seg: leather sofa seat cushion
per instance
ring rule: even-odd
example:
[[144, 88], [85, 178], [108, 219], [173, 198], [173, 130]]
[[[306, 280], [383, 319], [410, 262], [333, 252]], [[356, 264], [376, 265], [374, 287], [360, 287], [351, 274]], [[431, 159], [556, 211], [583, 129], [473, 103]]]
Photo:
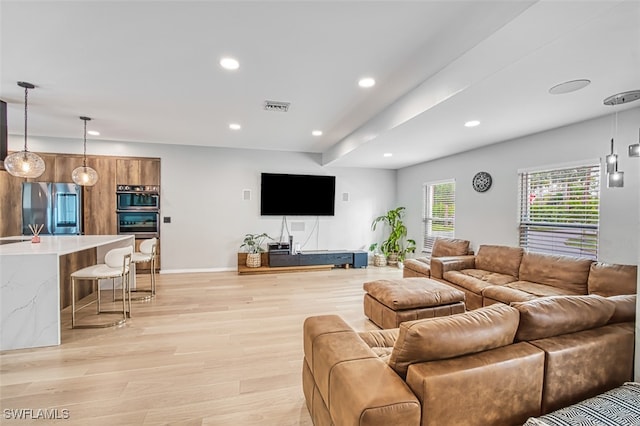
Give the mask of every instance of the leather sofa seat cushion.
[[588, 280], [588, 290], [589, 294], [596, 294], [607, 297], [617, 295], [625, 295], [636, 294], [637, 288], [637, 265], [628, 265], [608, 264], [599, 262], [595, 262], [591, 264]]
[[459, 272], [487, 283], [495, 285], [502, 285], [517, 281], [517, 277], [513, 276], [490, 271], [477, 269], [464, 269]]
[[614, 302], [615, 306], [615, 310], [613, 316], [610, 318], [609, 323], [634, 322], [636, 318], [636, 295], [620, 295], [608, 297], [608, 300]]
[[475, 259], [475, 269], [479, 269], [498, 273], [511, 276], [518, 277], [519, 270], [524, 251], [521, 247], [516, 247], [489, 245], [481, 245]]
[[559, 296], [535, 299], [525, 302], [517, 302], [510, 304], [520, 312], [520, 321], [515, 341], [529, 341], [582, 331], [606, 325], [614, 313], [615, 309], [615, 303], [597, 295], [589, 295], [587, 296]]
[[464, 270], [462, 271], [449, 271], [444, 273], [444, 279], [453, 284], [472, 292], [477, 294], [481, 294], [482, 290], [487, 287], [494, 285], [470, 275], [465, 272], [469, 270]]
[[[535, 300], [537, 296], [527, 292], [509, 287], [503, 286], [492, 286], [485, 288], [482, 292], [483, 299], [489, 299], [507, 304], [514, 302], [523, 302], [531, 300]], [[491, 303], [482, 302], [486, 305]]]
[[592, 261], [588, 259], [557, 255], [527, 252], [523, 256], [519, 272], [519, 279], [525, 281], [529, 281], [564, 289], [576, 294], [587, 294], [587, 282]]
[[414, 277], [391, 280], [379, 280], [368, 282], [363, 285], [364, 290], [371, 296], [381, 303], [393, 310], [402, 310], [445, 305], [464, 301], [464, 293], [452, 287], [434, 280], [426, 278], [419, 278]]
[[506, 305], [494, 305], [446, 317], [442, 317], [405, 322], [400, 325], [398, 336], [388, 363], [403, 379], [406, 375], [408, 368], [412, 364], [429, 361], [453, 358], [459, 356], [483, 351], [512, 344], [518, 327], [519, 315], [517, 310]]
[[559, 296], [564, 295], [583, 295], [580, 293], [576, 293], [565, 289], [538, 283], [527, 281], [517, 281], [504, 285], [507, 287], [522, 291], [533, 295], [539, 297]]
[[470, 243], [468, 240], [445, 238], [440, 238], [440, 237], [435, 240], [432, 250], [431, 257], [437, 257], [458, 256], [467, 255], [469, 252], [469, 247]]
[[535, 299], [539, 297], [545, 297], [565, 295], [578, 295], [578, 294], [559, 288], [527, 281], [517, 281], [501, 286], [492, 286], [484, 289], [482, 292], [483, 297], [508, 304], [515, 302], [522, 302]]

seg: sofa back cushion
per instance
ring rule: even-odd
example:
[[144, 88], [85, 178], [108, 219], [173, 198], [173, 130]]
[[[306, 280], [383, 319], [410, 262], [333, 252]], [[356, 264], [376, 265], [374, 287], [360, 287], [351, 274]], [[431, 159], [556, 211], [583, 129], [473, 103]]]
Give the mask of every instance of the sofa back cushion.
[[536, 283], [543, 284], [564, 289], [576, 294], [587, 294], [587, 282], [592, 261], [588, 259], [566, 256], [527, 252], [523, 256], [519, 272], [519, 279], [525, 281], [530, 281]]
[[625, 295], [636, 294], [637, 288], [637, 265], [628, 265], [610, 264], [599, 262], [593, 262], [591, 265], [588, 280], [588, 294], [596, 294], [607, 297], [617, 295]]
[[475, 259], [475, 269], [479, 269], [517, 277], [524, 250], [519, 247], [515, 247], [491, 245], [481, 245]]
[[400, 325], [399, 334], [394, 346], [388, 363], [401, 377], [405, 378], [410, 364], [445, 359], [483, 351], [500, 347], [513, 343], [519, 320], [518, 310], [506, 305], [493, 305], [472, 311], [445, 317], [432, 318], [405, 322]]
[[597, 295], [578, 296], [559, 296], [540, 298], [524, 302], [515, 302], [510, 304], [520, 312], [520, 320], [515, 341], [529, 341], [551, 337], [599, 327], [607, 324], [615, 310], [615, 303]]
[[469, 246], [470, 242], [467, 240], [456, 239], [446, 238], [442, 238], [438, 237], [435, 241], [432, 250], [432, 257], [439, 257], [458, 256], [467, 255], [469, 251]]

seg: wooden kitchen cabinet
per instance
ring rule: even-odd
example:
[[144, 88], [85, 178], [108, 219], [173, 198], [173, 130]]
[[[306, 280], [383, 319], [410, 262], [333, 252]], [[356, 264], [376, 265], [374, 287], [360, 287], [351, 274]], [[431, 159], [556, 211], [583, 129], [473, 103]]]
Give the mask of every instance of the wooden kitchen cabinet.
[[[73, 182], [72, 175], [73, 170], [77, 167], [83, 165], [83, 160], [82, 156], [58, 155], [55, 158], [55, 164], [53, 172], [53, 176], [54, 176], [52, 180], [45, 180], [48, 182], [64, 182], [71, 183]], [[49, 174], [46, 171], [45, 174]]]
[[22, 183], [25, 179], [16, 177], [11, 175], [6, 171], [2, 170], [0, 173], [0, 237], [17, 236], [22, 234]]
[[93, 186], [84, 188], [83, 194], [84, 230], [85, 235], [113, 235], [117, 234], [116, 212], [116, 196], [115, 192], [116, 184], [116, 159], [102, 156], [87, 157], [87, 165], [97, 171], [99, 177], [97, 183]]
[[70, 154], [62, 155], [63, 154], [37, 153], [45, 161], [45, 170], [43, 174], [37, 178], [27, 180], [31, 182], [51, 182], [72, 183], [72, 173], [75, 168], [82, 165], [82, 156], [74, 154]]
[[[26, 181], [33, 182], [55, 182], [56, 174], [56, 154], [48, 154], [38, 153], [39, 156], [44, 160], [45, 164], [45, 170], [43, 174], [37, 178], [33, 179], [29, 179]], [[62, 181], [63, 182], [72, 182], [70, 174], [68, 180]]]
[[[87, 235], [117, 235], [116, 200], [116, 184], [149, 185], [160, 185], [160, 158], [149, 158], [98, 156], [87, 156], [87, 165], [95, 169], [99, 177], [98, 182], [92, 187], [83, 187], [83, 232]], [[12, 176], [7, 171], [0, 171], [0, 237], [22, 235], [22, 182], [26, 181], [49, 182], [72, 182], [71, 176], [74, 169], [83, 164], [83, 156], [78, 154], [63, 154], [37, 153], [44, 159], [46, 168], [44, 173], [39, 178], [26, 180]]]
[[160, 185], [160, 159], [153, 159], [141, 158], [137, 159], [125, 158], [120, 158], [117, 160], [116, 173], [116, 184], [141, 185]]

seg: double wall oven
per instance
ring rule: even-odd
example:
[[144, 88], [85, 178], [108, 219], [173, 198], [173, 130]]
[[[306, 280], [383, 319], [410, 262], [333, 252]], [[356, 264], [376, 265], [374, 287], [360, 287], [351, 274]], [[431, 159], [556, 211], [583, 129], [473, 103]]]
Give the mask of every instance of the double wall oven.
[[116, 208], [118, 228], [118, 234], [133, 235], [138, 239], [145, 238], [159, 237], [160, 190], [159, 186], [137, 185], [118, 184], [116, 194], [117, 205]]

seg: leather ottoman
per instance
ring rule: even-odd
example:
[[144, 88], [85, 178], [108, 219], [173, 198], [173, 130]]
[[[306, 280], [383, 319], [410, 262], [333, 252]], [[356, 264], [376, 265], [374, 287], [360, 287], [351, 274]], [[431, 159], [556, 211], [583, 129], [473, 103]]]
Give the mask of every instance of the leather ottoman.
[[426, 278], [405, 278], [392, 280], [378, 280], [366, 283], [362, 286], [366, 292], [364, 299], [364, 313], [372, 322], [383, 329], [396, 328], [403, 322], [413, 320], [451, 315], [465, 312], [465, 296], [464, 292], [432, 279]]

